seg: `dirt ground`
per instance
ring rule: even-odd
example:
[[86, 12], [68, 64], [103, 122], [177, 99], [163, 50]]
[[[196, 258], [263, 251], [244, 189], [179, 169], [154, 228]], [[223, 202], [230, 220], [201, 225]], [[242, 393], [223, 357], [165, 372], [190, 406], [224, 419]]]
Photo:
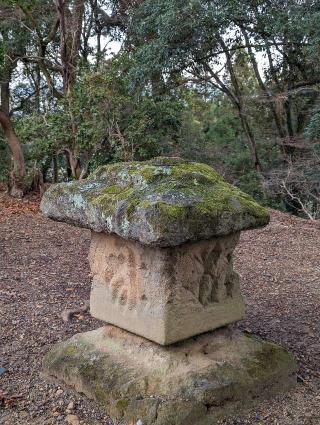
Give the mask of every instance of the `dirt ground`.
[[[35, 197], [24, 201], [12, 201], [0, 194], [0, 425], [48, 425], [59, 424], [108, 425], [113, 423], [94, 403], [64, 387], [47, 380], [41, 373], [41, 360], [51, 345], [76, 333], [96, 328], [102, 325], [87, 313], [78, 314], [65, 324], [59, 316], [64, 309], [80, 306], [89, 298], [90, 280], [87, 259], [90, 235], [88, 231], [53, 222], [42, 217], [38, 210], [38, 201]], [[262, 424], [297, 425], [320, 425], [320, 226], [277, 212], [272, 212], [272, 222], [265, 229], [243, 233], [236, 254], [236, 268], [241, 275], [242, 289], [247, 305], [247, 319], [237, 324], [241, 328], [281, 344], [291, 350], [297, 359], [300, 367], [297, 387], [289, 393], [264, 402], [244, 416], [223, 421], [223, 425]]]

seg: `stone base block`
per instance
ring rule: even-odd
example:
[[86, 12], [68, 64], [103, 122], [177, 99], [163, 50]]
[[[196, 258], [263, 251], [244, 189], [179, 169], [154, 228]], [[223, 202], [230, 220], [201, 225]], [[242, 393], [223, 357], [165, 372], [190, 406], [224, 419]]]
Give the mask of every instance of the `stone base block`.
[[75, 335], [70, 340], [55, 345], [44, 359], [44, 368], [47, 374], [59, 379], [98, 402], [111, 416], [122, 424], [167, 425], [214, 425], [219, 418], [236, 412], [253, 401], [286, 390], [295, 384], [297, 366], [292, 356], [280, 346], [228, 328], [224, 328], [164, 347], [110, 325], [92, 331]]

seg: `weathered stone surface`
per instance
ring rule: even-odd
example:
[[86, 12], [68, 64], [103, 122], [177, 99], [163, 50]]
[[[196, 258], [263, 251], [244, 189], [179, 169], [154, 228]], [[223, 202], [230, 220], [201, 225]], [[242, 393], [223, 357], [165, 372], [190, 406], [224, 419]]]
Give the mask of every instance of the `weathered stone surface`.
[[167, 347], [163, 347], [111, 326], [107, 326], [93, 331], [73, 336], [70, 340], [56, 345], [44, 358], [44, 370], [50, 375], [60, 379], [99, 403], [113, 417], [126, 423], [135, 423], [139, 421], [146, 425], [213, 425], [218, 417], [225, 416], [246, 406], [252, 401], [286, 390], [295, 383], [296, 364], [292, 356], [282, 348], [274, 344], [226, 328], [199, 336]]
[[239, 233], [194, 243], [183, 244], [177, 247], [163, 248], [144, 246], [134, 241], [126, 240], [115, 235], [92, 232], [91, 244], [89, 258], [93, 279], [90, 303], [90, 311], [92, 316], [110, 323], [164, 345], [172, 343], [225, 325], [241, 319], [245, 316], [245, 306], [240, 292], [238, 275], [233, 270], [232, 254], [239, 238]]
[[142, 244], [163, 247], [180, 245], [188, 241], [196, 241], [233, 233], [245, 229], [258, 227], [268, 224], [269, 216], [267, 210], [260, 206], [249, 196], [228, 183], [208, 165], [195, 163], [176, 158], [165, 158], [161, 157], [150, 161], [114, 164], [101, 167], [86, 180], [53, 185], [43, 196], [41, 207], [44, 214], [53, 219], [92, 229], [98, 232], [114, 233], [124, 238], [138, 241]]

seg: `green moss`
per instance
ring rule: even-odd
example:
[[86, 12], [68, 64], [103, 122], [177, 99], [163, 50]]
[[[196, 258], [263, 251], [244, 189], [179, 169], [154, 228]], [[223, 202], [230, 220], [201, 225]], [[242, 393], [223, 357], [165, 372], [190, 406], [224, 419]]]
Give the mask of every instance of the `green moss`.
[[150, 160], [145, 162], [145, 163], [150, 164], [157, 166], [171, 166], [180, 165], [188, 163], [188, 161], [178, 157], [164, 157], [158, 156], [160, 157], [156, 157]]
[[70, 355], [74, 355], [77, 351], [77, 347], [75, 346], [70, 345], [66, 346], [66, 347], [64, 351], [65, 354], [69, 356]]
[[137, 207], [140, 205], [140, 201], [139, 198], [135, 198], [131, 200], [128, 203], [126, 211], [126, 217], [129, 222], [132, 219]]
[[94, 204], [107, 207], [111, 205], [116, 204], [121, 201], [127, 199], [134, 193], [134, 189], [131, 187], [123, 187], [114, 185], [101, 190], [93, 196], [92, 203]]
[[131, 177], [136, 176], [142, 176], [146, 183], [151, 183], [159, 178], [168, 176], [175, 180], [186, 177], [187, 178], [205, 178], [211, 182], [223, 181], [223, 179], [216, 171], [206, 164], [193, 163], [177, 158], [171, 158], [160, 157], [144, 162], [135, 162], [115, 164], [111, 164], [99, 167], [96, 171], [89, 176], [89, 179], [92, 178], [98, 179], [110, 177], [113, 175], [124, 173]]
[[58, 368], [61, 363], [62, 365], [64, 361], [71, 358], [75, 355], [77, 351], [77, 347], [73, 345], [64, 345], [63, 343], [57, 345], [52, 349], [45, 355], [43, 363], [45, 368]]
[[240, 214], [243, 211], [247, 211], [247, 213], [252, 214], [254, 217], [268, 220], [269, 214], [267, 210], [255, 202], [252, 198], [226, 182], [223, 182], [206, 189], [202, 191], [203, 200], [196, 205], [196, 209], [199, 213], [212, 215], [221, 214], [224, 212], [228, 212], [236, 214]]
[[95, 385], [94, 392], [95, 397], [97, 402], [101, 405], [105, 407], [107, 407], [110, 401], [108, 395], [108, 393], [104, 387], [101, 383], [99, 383]]
[[80, 364], [79, 370], [79, 374], [86, 380], [90, 382], [94, 382], [99, 381], [101, 371], [99, 367], [96, 363], [93, 364], [89, 362], [83, 360]]
[[138, 164], [140, 165], [135, 165], [131, 166], [128, 168], [128, 172], [130, 176], [137, 175], [141, 175], [144, 179], [147, 182], [151, 181], [154, 175], [156, 167], [150, 165], [146, 165]]
[[113, 174], [118, 174], [118, 173], [123, 171], [125, 167], [126, 166], [122, 163], [113, 163], [115, 164], [110, 164], [102, 166], [101, 166], [94, 171], [88, 178], [89, 179], [93, 179], [97, 180], [103, 178], [104, 178]]
[[221, 181], [224, 181], [222, 177], [211, 167], [205, 164], [194, 163], [190, 162], [185, 162], [173, 167], [172, 176], [176, 179], [180, 178], [187, 177], [191, 179], [193, 178], [200, 181], [208, 183], [213, 183]]
[[180, 220], [185, 218], [186, 216], [186, 208], [183, 206], [176, 205], [170, 204], [163, 202], [158, 202], [157, 201], [156, 206], [160, 214], [159, 217], [164, 217], [165, 219], [164, 221], [176, 220]]
[[[184, 204], [178, 201], [185, 196], [191, 196], [197, 200], [192, 211], [194, 215], [193, 220], [195, 225], [199, 226], [203, 216], [215, 217], [226, 212], [234, 214], [239, 214], [245, 210], [258, 219], [267, 220], [268, 212], [251, 198], [233, 186], [226, 183], [220, 175], [208, 165], [188, 162], [169, 158], [162, 158], [154, 163], [134, 163], [127, 167], [128, 176], [133, 180], [135, 176], [141, 176], [148, 185], [146, 189], [142, 192], [132, 184], [127, 186], [115, 185], [110, 186], [102, 190], [92, 199], [92, 203], [104, 207], [110, 215], [114, 212], [119, 201], [127, 200], [126, 217], [129, 222], [133, 219], [135, 211], [139, 208], [147, 210], [155, 205], [159, 216], [150, 218], [152, 222], [159, 230], [164, 229], [173, 220], [178, 221], [185, 220], [190, 213]], [[172, 203], [148, 200], [144, 199], [143, 195], [147, 193], [161, 195], [169, 193], [173, 194], [173, 199]], [[109, 174], [115, 171], [119, 172], [119, 164], [114, 164], [103, 168], [103, 172]], [[171, 168], [161, 168], [160, 164]], [[176, 200], [173, 192], [177, 193]]]
[[135, 191], [133, 187], [123, 187], [114, 185], [109, 187], [102, 189], [95, 193], [91, 197], [87, 197], [87, 200], [93, 204], [98, 206], [102, 208], [105, 215], [112, 216], [115, 212], [120, 201], [127, 201], [133, 197], [133, 200], [131, 204], [133, 203], [135, 198], [134, 199], [133, 195]]
[[116, 401], [116, 405], [117, 409], [120, 409], [118, 410], [123, 411], [128, 406], [129, 402], [129, 400], [127, 399], [120, 399]]
[[111, 185], [113, 186], [110, 186], [100, 190], [101, 195], [114, 195], [116, 196], [123, 192], [124, 190], [128, 190], [120, 186], [116, 185]]
[[150, 215], [149, 220], [150, 223], [157, 232], [160, 233], [167, 231], [171, 227], [177, 226], [178, 222], [182, 226], [184, 221], [187, 217], [187, 212], [186, 207], [173, 204], [166, 203], [162, 201], [152, 202], [144, 201], [139, 207], [147, 209], [152, 206], [153, 206], [156, 212], [155, 214]]
[[79, 189], [79, 185], [76, 183], [79, 183], [75, 181], [73, 182], [69, 182], [68, 185], [68, 189], [69, 193], [78, 193]]
[[[121, 186], [121, 172], [127, 172], [127, 176], [133, 180], [135, 176], [141, 176], [149, 186], [145, 189], [146, 193], [162, 195], [171, 191], [176, 191], [183, 195], [197, 197], [199, 201], [195, 205], [195, 214], [216, 216], [224, 212], [239, 213], [244, 210], [256, 217], [266, 220], [268, 216], [268, 212], [251, 198], [236, 188], [226, 183], [220, 175], [208, 165], [189, 162], [176, 158], [159, 158], [143, 163], [136, 162], [128, 164], [114, 164], [101, 167], [95, 172], [95, 176], [109, 175], [115, 173], [120, 173], [118, 185], [112, 185], [100, 191], [92, 200], [93, 204], [103, 206], [108, 209], [108, 213], [112, 214], [118, 202], [124, 200], [128, 201], [126, 216], [129, 221], [132, 219], [137, 208], [148, 208], [156, 203], [142, 198], [138, 187], [134, 188], [133, 182], [130, 186]], [[163, 224], [172, 219], [186, 218], [187, 209], [183, 204], [179, 205], [179, 196], [176, 203], [157, 202], [156, 207], [160, 214], [159, 219], [163, 218]]]
[[163, 176], [163, 173], [159, 172], [159, 167], [149, 166], [144, 166], [146, 167], [141, 167], [141, 169], [139, 172], [140, 175], [144, 178], [145, 182], [150, 184], [151, 183], [158, 179], [160, 175]]
[[[100, 167], [85, 181], [61, 185], [49, 191], [48, 198], [52, 195], [51, 203], [57, 205], [59, 210], [58, 219], [63, 209], [68, 217], [78, 225], [84, 223], [85, 227], [93, 227], [94, 223], [107, 232], [114, 231], [121, 236], [140, 240], [139, 229], [145, 229], [143, 233], [148, 237], [148, 232], [165, 243], [172, 244], [172, 234], [180, 242], [229, 233], [244, 229], [257, 227], [267, 224], [269, 217], [268, 211], [256, 203], [252, 198], [226, 182], [217, 172], [208, 165], [190, 162], [176, 158], [164, 158], [160, 157], [150, 161], [115, 164]], [[83, 220], [77, 210], [83, 210]]]
[[260, 379], [266, 376], [268, 376], [274, 371], [284, 370], [282, 371], [286, 372], [289, 367], [291, 369], [294, 362], [293, 356], [287, 351], [282, 347], [272, 343], [264, 341], [262, 347], [261, 351], [256, 354], [254, 358], [245, 359], [244, 364], [250, 376], [255, 379]]

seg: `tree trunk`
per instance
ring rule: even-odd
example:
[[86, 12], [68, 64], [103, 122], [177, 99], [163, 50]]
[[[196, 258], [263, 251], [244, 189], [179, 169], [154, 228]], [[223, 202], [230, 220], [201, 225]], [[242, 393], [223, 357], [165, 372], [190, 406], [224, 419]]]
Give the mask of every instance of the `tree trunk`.
[[16, 135], [9, 117], [6, 113], [0, 110], [0, 124], [4, 133], [4, 135], [10, 148], [12, 156], [13, 168], [11, 172], [10, 179], [9, 191], [11, 196], [18, 197], [22, 197], [24, 193], [24, 180], [26, 173], [24, 157], [20, 141]]
[[25, 160], [21, 144], [19, 139], [16, 135], [9, 116], [10, 104], [10, 80], [12, 71], [16, 64], [15, 61], [8, 60], [8, 62], [4, 64], [1, 77], [1, 95], [0, 118], [0, 124], [11, 152], [12, 162], [13, 165], [9, 180], [9, 192], [11, 196], [18, 197], [22, 197], [25, 191], [24, 180], [26, 175]]
[[286, 114], [286, 118], [287, 128], [288, 134], [291, 139], [294, 137], [294, 131], [292, 115], [292, 104], [290, 94], [288, 94], [288, 98], [287, 99], [284, 103], [285, 110]]
[[53, 183], [57, 183], [58, 181], [58, 164], [57, 157], [55, 154], [52, 159], [53, 176]]
[[[224, 41], [222, 37], [219, 37], [220, 43], [223, 50], [225, 54], [226, 60], [226, 66], [228, 70], [233, 90], [233, 92], [228, 89], [224, 93], [228, 94], [231, 100], [237, 109], [241, 124], [247, 137], [249, 143], [251, 147], [254, 167], [259, 173], [262, 169], [258, 154], [256, 142], [254, 134], [246, 114], [244, 110], [243, 101], [243, 96], [239, 82], [235, 71], [230, 53], [227, 46]], [[223, 84], [220, 79], [220, 85]]]
[[241, 123], [242, 127], [251, 146], [252, 158], [254, 165], [255, 170], [259, 172], [261, 172], [262, 168], [257, 149], [256, 141], [253, 132], [249, 123], [246, 116], [241, 107], [238, 108], [238, 113]]
[[81, 45], [81, 40], [82, 24], [84, 12], [84, 0], [75, 0], [70, 10], [67, 3], [63, 0], [56, 0], [56, 4], [60, 25], [60, 51], [62, 66], [63, 92], [69, 106], [68, 111], [70, 119], [71, 129], [71, 147], [65, 150], [68, 152], [68, 159], [73, 178], [79, 179], [81, 172], [80, 160], [77, 154], [77, 134], [78, 130], [72, 109], [72, 91], [76, 78], [76, 71], [79, 58], [79, 52]]
[[81, 42], [82, 23], [84, 12], [84, 0], [77, 0], [75, 1], [71, 12], [67, 4], [64, 0], [56, 0], [56, 5], [59, 18], [60, 28], [60, 52], [62, 65], [63, 89], [64, 95], [68, 96], [72, 89], [75, 79], [75, 75], [77, 64], [79, 57], [79, 53]]
[[257, 80], [260, 88], [263, 91], [269, 102], [269, 108], [273, 116], [278, 133], [280, 138], [285, 138], [285, 133], [282, 127], [281, 118], [278, 114], [274, 104], [274, 100], [273, 97], [265, 85], [261, 76], [256, 58], [251, 46], [249, 37], [245, 29], [240, 25], [241, 30], [243, 35], [244, 36], [248, 51], [250, 60]]
[[69, 149], [66, 149], [68, 163], [70, 167], [71, 171], [71, 177], [75, 179], [79, 179], [81, 174], [81, 167], [79, 158]]
[[67, 178], [70, 179], [72, 178], [72, 172], [70, 164], [69, 155], [70, 154], [66, 151], [63, 153], [65, 154], [66, 170], [67, 174]]

